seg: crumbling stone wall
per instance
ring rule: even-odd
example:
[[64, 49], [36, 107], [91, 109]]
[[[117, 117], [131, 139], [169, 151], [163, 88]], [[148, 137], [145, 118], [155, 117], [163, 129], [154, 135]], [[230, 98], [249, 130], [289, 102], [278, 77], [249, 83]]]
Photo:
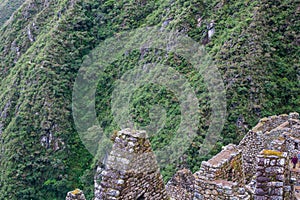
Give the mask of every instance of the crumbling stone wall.
[[[168, 183], [165, 190], [163, 184], [155, 158], [145, 132], [139, 131], [133, 131], [128, 129], [118, 132], [115, 137], [113, 149], [107, 160], [105, 169], [98, 165], [95, 183], [95, 200], [104, 199], [169, 199], [173, 200], [222, 199], [234, 199], [239, 200], [255, 199], [260, 200], [269, 199], [288, 200], [293, 199], [297, 192], [300, 194], [300, 189], [293, 191], [294, 186], [291, 182], [292, 179], [298, 180], [300, 176], [298, 171], [289, 168], [290, 155], [300, 150], [300, 122], [298, 113], [291, 113], [288, 115], [273, 116], [261, 119], [257, 126], [247, 133], [247, 134], [238, 146], [232, 144], [224, 147], [222, 151], [211, 159], [207, 161], [202, 162], [200, 170], [194, 174], [186, 169], [178, 171]], [[102, 180], [100, 184], [97, 180]], [[265, 149], [269, 149], [266, 151], [261, 151]]]
[[289, 119], [289, 125], [290, 129], [283, 133], [282, 136], [286, 142], [287, 153], [288, 152], [289, 152], [289, 156], [300, 151], [300, 120], [298, 119], [299, 115], [296, 114], [298, 113], [293, 113], [293, 115], [294, 117]]
[[195, 188], [194, 199], [250, 199], [250, 195], [248, 194], [243, 186], [244, 184], [244, 175], [242, 165], [242, 156], [241, 151], [238, 150], [235, 145], [231, 144], [223, 148], [221, 152], [206, 162], [202, 162], [201, 167], [199, 171], [195, 173]]
[[243, 158], [243, 166], [245, 178], [246, 183], [249, 183], [255, 173], [256, 161], [256, 156], [264, 147], [264, 143], [261, 136], [262, 132], [258, 132], [250, 131], [247, 134], [240, 143], [238, 147], [242, 150]]
[[244, 173], [242, 167], [242, 156], [241, 151], [239, 151], [235, 145], [231, 144], [225, 147], [224, 147], [222, 151], [211, 159], [206, 162], [206, 161], [202, 162], [201, 167], [198, 173], [203, 174], [207, 180], [215, 180], [219, 179], [242, 183], [243, 177], [244, 177]]
[[261, 131], [262, 132], [268, 132], [278, 127], [289, 119], [289, 115], [285, 114], [283, 114], [278, 116], [276, 115], [268, 117], [267, 117], [260, 119], [259, 123], [252, 129], [252, 131], [257, 132]]
[[[276, 128], [271, 131], [270, 133], [275, 133], [273, 132], [279, 133], [279, 136], [275, 139], [272, 141], [267, 143], [271, 143], [267, 145], [266, 144], [266, 149], [275, 150], [283, 152], [287, 152], [289, 158], [294, 155], [294, 154], [299, 152], [300, 148], [300, 128], [298, 128], [300, 124], [299, 118], [299, 114], [297, 113], [290, 113], [288, 120]], [[264, 134], [264, 140], [267, 141], [267, 138], [269, 134], [267, 133], [268, 134]]]
[[126, 129], [117, 133], [114, 139], [114, 145], [105, 165], [105, 169], [101, 173], [101, 184], [95, 184], [95, 200], [130, 200], [134, 199], [157, 200], [157, 199], [164, 200], [169, 198], [165, 190], [165, 187], [153, 152], [149, 141], [145, 132]]
[[287, 152], [283, 152], [267, 150], [263, 150], [257, 157], [256, 178], [256, 187], [254, 196], [254, 200], [269, 199], [276, 199], [281, 200], [286, 199], [292, 199], [292, 192], [291, 187], [289, 182], [290, 180], [290, 175], [289, 171], [288, 166]]
[[292, 170], [290, 170], [291, 172], [291, 181], [294, 181], [294, 184], [298, 184], [296, 185], [300, 186], [300, 172], [297, 170], [290, 169]]
[[273, 116], [266, 118], [261, 119], [257, 125], [253, 129], [249, 131], [246, 135], [241, 141], [238, 146], [239, 149], [241, 149], [243, 156], [243, 165], [245, 176], [246, 183], [249, 183], [252, 179], [256, 172], [256, 164], [257, 166], [256, 156], [264, 149], [270, 149], [274, 148], [274, 144], [271, 143], [276, 139], [278, 140], [280, 136], [284, 133], [289, 131], [291, 127], [290, 126], [289, 120], [294, 119], [299, 119], [299, 113], [290, 113], [289, 115], [285, 114], [277, 116]]
[[269, 149], [273, 148], [273, 144], [271, 143], [275, 140], [279, 140], [283, 133], [284, 133], [289, 130], [288, 125], [289, 127], [289, 123], [288, 122], [284, 122], [284, 123], [280, 125], [280, 126], [276, 128], [271, 130], [271, 131], [263, 133], [261, 136], [262, 136], [262, 140], [264, 141], [264, 145], [265, 149]]
[[194, 193], [195, 182], [195, 178], [191, 171], [188, 169], [182, 169], [177, 172], [166, 185], [166, 189], [169, 195], [172, 199], [181, 200], [189, 200], [193, 199]]
[[[193, 200], [198, 200], [196, 199], [202, 200], [207, 199], [212, 200], [227, 199], [246, 200], [251, 199], [251, 197], [245, 189], [244, 187], [240, 187], [239, 188], [238, 183], [230, 181], [220, 180], [209, 181], [207, 180], [203, 180], [201, 176], [200, 177], [196, 177], [195, 191]], [[196, 174], [196, 176], [198, 175], [200, 174]]]
[[300, 142], [299, 138], [297, 138], [293, 137], [290, 133], [284, 133], [284, 135], [286, 143], [286, 148], [289, 153], [289, 156], [291, 156], [296, 153], [300, 151]]

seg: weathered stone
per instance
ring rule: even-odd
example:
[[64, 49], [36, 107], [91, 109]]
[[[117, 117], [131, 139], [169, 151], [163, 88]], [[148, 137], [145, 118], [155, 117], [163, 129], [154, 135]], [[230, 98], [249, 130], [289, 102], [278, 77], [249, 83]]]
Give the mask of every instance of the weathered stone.
[[[238, 146], [230, 145], [223, 147], [221, 152], [208, 161], [202, 161], [200, 170], [193, 175], [189, 172], [186, 174], [180, 171], [175, 174], [171, 181], [167, 185], [167, 190], [172, 200], [224, 199], [241, 200], [293, 199], [291, 186], [300, 178], [295, 172], [289, 173], [288, 157], [300, 150], [300, 127], [299, 114], [295, 114], [275, 116], [262, 119], [243, 139]], [[151, 150], [151, 146], [149, 141], [145, 132], [133, 131], [127, 129], [118, 132], [111, 156], [105, 170], [97, 170], [95, 177], [102, 180], [102, 184], [95, 183], [95, 193], [96, 199], [114, 199], [118, 200], [123, 199], [127, 200], [139, 198], [146, 199], [161, 199], [168, 198], [164, 190], [164, 186], [156, 163], [155, 156]], [[266, 154], [261, 152], [264, 148], [268, 149]], [[294, 182], [290, 182], [293, 178]]]
[[75, 190], [67, 193], [66, 200], [86, 200], [85, 196], [84, 195], [82, 190], [78, 189]]
[[271, 179], [270, 178], [262, 176], [260, 176], [256, 179], [258, 183], [259, 182], [267, 182]]
[[142, 198], [148, 200], [154, 200], [159, 199], [166, 200], [169, 198], [164, 186], [155, 157], [150, 145], [143, 146], [150, 143], [145, 141], [147, 138], [144, 131], [137, 131], [126, 129], [117, 133], [117, 136], [111, 152], [108, 157], [105, 170], [101, 172], [101, 184], [95, 184], [95, 200], [108, 200], [112, 199], [121, 200]]

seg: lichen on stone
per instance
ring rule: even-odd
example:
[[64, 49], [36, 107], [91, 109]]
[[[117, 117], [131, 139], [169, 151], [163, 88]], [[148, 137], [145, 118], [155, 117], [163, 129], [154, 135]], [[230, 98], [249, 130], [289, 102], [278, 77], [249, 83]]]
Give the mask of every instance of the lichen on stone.
[[273, 150], [266, 150], [266, 149], [262, 151], [262, 154], [267, 156], [268, 155], [272, 155], [280, 157], [282, 157], [282, 155], [283, 153], [279, 151]]
[[80, 189], [76, 189], [70, 193], [74, 194], [72, 195], [77, 195], [81, 193], [81, 190]]

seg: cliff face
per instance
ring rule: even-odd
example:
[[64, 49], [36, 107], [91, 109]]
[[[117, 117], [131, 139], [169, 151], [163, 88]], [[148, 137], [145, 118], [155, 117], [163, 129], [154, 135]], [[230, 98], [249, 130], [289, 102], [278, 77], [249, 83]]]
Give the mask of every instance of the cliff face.
[[[299, 19], [300, 6], [292, 0], [279, 1], [204, 1], [156, 1], [128, 0], [124, 1], [68, 0], [49, 1], [45, 0], [28, 0], [19, 7], [20, 1], [0, 1], [0, 26], [15, 9], [14, 16], [0, 30], [0, 191], [0, 199], [63, 199], [66, 192], [78, 187], [92, 188], [93, 171], [94, 165], [93, 158], [83, 146], [75, 128], [72, 115], [72, 93], [73, 85], [84, 56], [104, 40], [113, 36], [118, 37], [119, 32], [156, 25], [165, 29], [176, 30], [187, 35], [199, 44], [206, 44], [205, 49], [211, 56], [223, 77], [226, 89], [228, 115], [221, 138], [209, 155], [198, 157], [198, 152], [210, 122], [211, 109], [208, 102], [209, 96], [203, 78], [195, 72], [187, 61], [178, 56], [167, 52], [150, 50], [142, 51], [133, 51], [119, 57], [105, 71], [97, 89], [96, 105], [97, 115], [105, 134], [109, 135], [112, 131], [120, 128], [114, 121], [110, 103], [114, 82], [142, 60], [145, 64], [153, 62], [166, 63], [181, 74], [187, 77], [199, 100], [199, 120], [197, 136], [179, 163], [174, 163], [161, 171], [165, 179], [171, 177], [177, 165], [188, 165], [193, 172], [199, 169], [199, 162], [210, 157], [218, 152], [222, 145], [239, 141], [246, 132], [263, 116], [294, 111], [300, 112], [299, 87]], [[180, 105], [173, 92], [161, 86], [147, 85], [136, 91], [132, 97], [131, 116], [137, 125], [147, 125], [151, 119], [148, 114], [152, 105], [159, 104], [166, 109], [167, 116], [164, 128], [156, 135], [150, 139], [155, 150], [168, 144], [180, 122]], [[88, 199], [93, 192], [87, 189], [85, 193]]]

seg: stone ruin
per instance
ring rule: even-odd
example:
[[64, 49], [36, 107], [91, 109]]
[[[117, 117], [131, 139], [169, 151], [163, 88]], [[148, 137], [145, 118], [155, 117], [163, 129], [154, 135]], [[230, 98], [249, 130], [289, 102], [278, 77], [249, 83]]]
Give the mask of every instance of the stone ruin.
[[256, 176], [256, 185], [254, 195], [254, 199], [260, 200], [261, 199], [293, 199], [292, 192], [292, 186], [290, 183], [291, 178], [290, 176], [289, 165], [288, 152], [282, 152], [271, 150], [263, 150], [257, 157]]
[[245, 136], [238, 145], [231, 144], [223, 148], [221, 152], [208, 161], [203, 161], [200, 170], [194, 174], [195, 178], [195, 190], [193, 199], [241, 199], [268, 200], [266, 199], [286, 200], [299, 199], [298, 194], [300, 190], [299, 185], [300, 170], [291, 169], [290, 164], [290, 157], [300, 150], [300, 122], [298, 113], [292, 113], [288, 115], [273, 116], [261, 119], [257, 125], [251, 130]]
[[242, 152], [238, 149], [236, 145], [231, 144], [224, 147], [222, 151], [211, 159], [207, 161], [202, 162], [200, 170], [194, 174], [195, 178], [194, 200], [199, 199], [220, 199], [222, 196], [222, 199], [250, 199], [250, 194], [246, 191], [244, 183], [244, 175], [242, 159]]
[[290, 157], [300, 150], [300, 122], [298, 113], [292, 113], [288, 115], [273, 116], [261, 119], [257, 125], [247, 133], [238, 145], [230, 144], [224, 147], [221, 152], [209, 160], [201, 163], [200, 170], [194, 173], [187, 169], [183, 169], [177, 172], [169, 182], [164, 186], [156, 160], [149, 141], [145, 132], [126, 129], [118, 132], [114, 139], [114, 144], [111, 152], [108, 158], [104, 170], [99, 165], [95, 178], [95, 200], [130, 200], [156, 200], [160, 199], [181, 200], [229, 199], [236, 200], [266, 200], [270, 199], [283, 200], [293, 200], [300, 199], [300, 166], [294, 170], [291, 166]]
[[98, 180], [95, 181], [95, 200], [104, 200], [108, 199], [113, 200], [158, 200], [169, 200], [157, 162], [149, 141], [145, 131], [134, 131], [129, 129], [125, 129], [117, 133], [114, 139], [114, 145], [105, 165], [105, 169], [101, 172], [101, 182]]
[[296, 113], [292, 113], [289, 115], [285, 115], [287, 114], [277, 116], [273, 116], [266, 118], [261, 119], [257, 125], [253, 129], [249, 131], [239, 144], [238, 147], [242, 151], [243, 155], [243, 165], [246, 181], [246, 183], [249, 183], [256, 172], [257, 160], [257, 155], [264, 149], [274, 149], [276, 144], [278, 144], [277, 140], [285, 133], [291, 132], [292, 127], [289, 122], [291, 120], [297, 120], [300, 116]]
[[182, 169], [177, 172], [168, 183], [166, 186], [166, 189], [171, 199], [181, 199], [183, 200], [188, 199], [192, 199], [194, 195], [195, 187], [195, 178], [191, 171], [187, 169]]

